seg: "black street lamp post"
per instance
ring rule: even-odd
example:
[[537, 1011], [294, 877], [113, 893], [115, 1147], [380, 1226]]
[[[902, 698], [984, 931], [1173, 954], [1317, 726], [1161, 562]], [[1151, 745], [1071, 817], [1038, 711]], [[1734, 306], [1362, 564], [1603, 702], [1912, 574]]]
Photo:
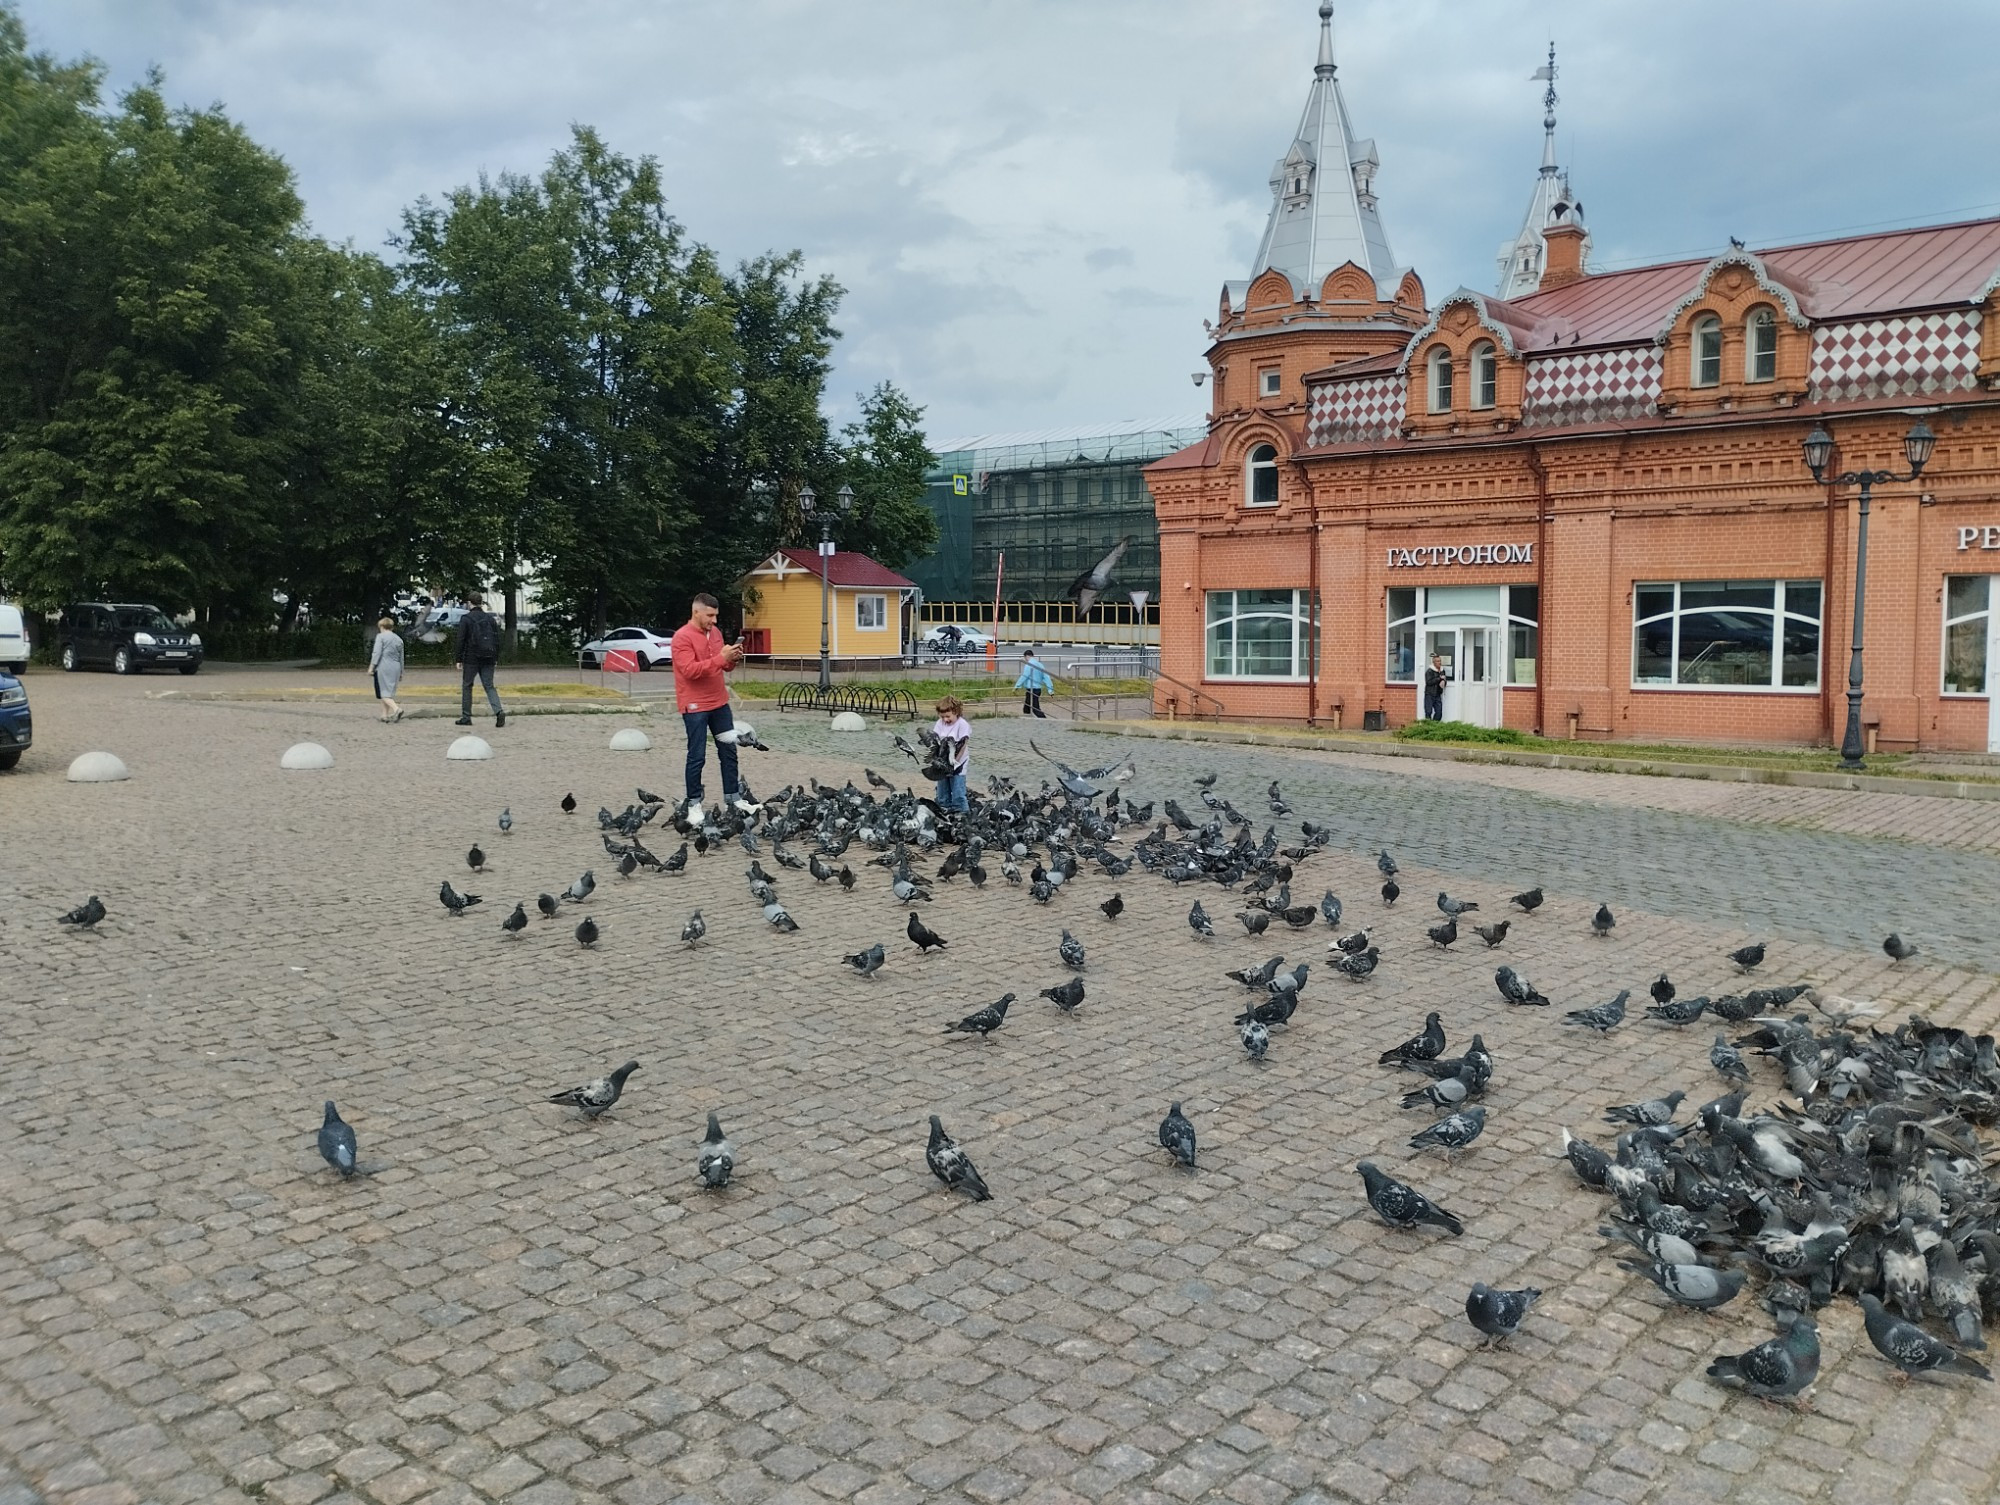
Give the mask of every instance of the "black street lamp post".
[[[830, 570], [835, 548], [831, 530], [834, 518], [833, 512], [822, 512], [820, 516], [822, 532], [819, 544], [820, 572], [822, 583], [822, 614], [818, 689], [823, 693], [831, 690], [830, 651]], [[801, 488], [798, 499], [802, 516], [809, 519], [815, 514], [816, 495], [808, 484]], [[852, 510], [854, 495], [851, 486], [843, 485], [836, 497], [837, 514], [844, 520]]]
[[1841, 749], [1843, 771], [1864, 772], [1861, 718], [1863, 691], [1863, 619], [1872, 485], [1916, 480], [1930, 459], [1937, 440], [1927, 425], [1919, 420], [1907, 433], [1902, 444], [1910, 467], [1908, 475], [1882, 470], [1847, 471], [1830, 477], [1825, 474], [1834, 454], [1834, 439], [1820, 424], [1801, 442], [1805, 460], [1816, 481], [1833, 486], [1859, 485], [1859, 521], [1852, 616], [1853, 632], [1847, 695], [1848, 713]]

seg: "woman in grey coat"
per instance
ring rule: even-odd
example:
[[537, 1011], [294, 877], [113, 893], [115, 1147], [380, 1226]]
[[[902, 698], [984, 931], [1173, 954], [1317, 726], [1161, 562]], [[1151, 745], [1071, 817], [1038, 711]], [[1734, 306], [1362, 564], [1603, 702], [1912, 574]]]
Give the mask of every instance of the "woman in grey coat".
[[394, 699], [404, 670], [405, 644], [396, 631], [393, 618], [383, 617], [378, 623], [378, 633], [374, 639], [368, 669], [373, 679], [376, 694], [382, 704], [381, 721], [391, 722], [400, 720], [402, 713]]

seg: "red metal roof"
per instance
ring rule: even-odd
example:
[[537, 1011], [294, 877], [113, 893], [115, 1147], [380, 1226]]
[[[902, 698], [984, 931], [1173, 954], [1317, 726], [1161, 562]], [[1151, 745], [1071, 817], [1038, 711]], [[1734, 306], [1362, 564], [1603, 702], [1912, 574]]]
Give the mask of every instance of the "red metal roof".
[[[915, 583], [862, 553], [836, 551], [831, 559], [831, 568], [826, 577], [831, 585], [841, 587], [915, 588]], [[820, 557], [814, 548], [790, 547], [777, 550], [777, 556], [817, 577], [820, 573]]]
[[1142, 468], [1147, 472], [1159, 470], [1194, 469], [1204, 468], [1215, 464], [1219, 458], [1220, 450], [1219, 442], [1213, 434], [1203, 439], [1159, 459]]

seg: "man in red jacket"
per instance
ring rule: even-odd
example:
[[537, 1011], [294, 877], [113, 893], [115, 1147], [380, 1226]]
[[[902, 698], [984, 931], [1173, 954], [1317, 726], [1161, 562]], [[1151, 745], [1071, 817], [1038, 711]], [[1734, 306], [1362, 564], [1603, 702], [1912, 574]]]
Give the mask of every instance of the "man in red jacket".
[[725, 644], [715, 626], [719, 604], [714, 596], [703, 592], [694, 598], [690, 618], [672, 637], [672, 662], [676, 699], [687, 733], [685, 792], [689, 819], [699, 819], [703, 805], [703, 775], [709, 734], [715, 734], [725, 802], [748, 814], [758, 808], [739, 794], [737, 748], [724, 673], [741, 662], [744, 654], [737, 646]]

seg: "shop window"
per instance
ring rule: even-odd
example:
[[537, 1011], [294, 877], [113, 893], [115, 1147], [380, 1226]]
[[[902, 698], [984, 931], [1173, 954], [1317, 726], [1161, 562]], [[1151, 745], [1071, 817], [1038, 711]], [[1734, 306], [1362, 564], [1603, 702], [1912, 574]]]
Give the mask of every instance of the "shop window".
[[1387, 656], [1384, 681], [1388, 683], [1415, 683], [1420, 674], [1419, 646], [1429, 635], [1464, 630], [1488, 634], [1503, 630], [1506, 639], [1500, 681], [1511, 686], [1531, 686], [1537, 682], [1539, 625], [1539, 588], [1531, 585], [1499, 587], [1393, 588], [1387, 592]]
[[1775, 313], [1769, 308], [1758, 308], [1750, 313], [1746, 329], [1746, 381], [1756, 383], [1774, 381], [1776, 376], [1777, 328]]
[[1282, 374], [1280, 368], [1269, 368], [1259, 372], [1259, 391], [1261, 397], [1275, 397], [1280, 395], [1282, 387]]
[[1418, 637], [1418, 590], [1413, 588], [1391, 588], [1387, 594], [1388, 629], [1386, 683], [1413, 683], [1417, 677], [1416, 648]]
[[1225, 590], [1206, 593], [1206, 669], [1208, 678], [1304, 680], [1311, 671], [1318, 615], [1309, 607], [1310, 592], [1298, 590]]
[[1481, 342], [1471, 351], [1471, 407], [1482, 410], [1495, 408], [1497, 402], [1497, 350], [1491, 342]]
[[1691, 330], [1691, 384], [1696, 387], [1711, 387], [1719, 385], [1721, 378], [1722, 352], [1722, 331], [1719, 316], [1709, 314], [1696, 319]]
[[882, 595], [856, 595], [855, 600], [855, 626], [857, 631], [880, 631], [886, 626], [886, 597]]
[[1449, 351], [1442, 347], [1432, 349], [1427, 361], [1428, 412], [1435, 414], [1450, 413], [1453, 397], [1453, 370]]
[[1633, 593], [1634, 629], [1632, 684], [1639, 688], [1817, 690], [1820, 673], [1822, 591], [1820, 582], [1763, 580], [1635, 584]]
[[1992, 578], [1985, 576], [1947, 577], [1946, 584], [1942, 689], [1948, 695], [1987, 695], [1993, 600]]
[[1537, 682], [1539, 638], [1539, 587], [1528, 585], [1508, 586], [1506, 681], [1509, 685], [1532, 686]]
[[1251, 450], [1247, 461], [1246, 494], [1249, 506], [1276, 506], [1279, 500], [1277, 452], [1274, 446], [1260, 443]]

